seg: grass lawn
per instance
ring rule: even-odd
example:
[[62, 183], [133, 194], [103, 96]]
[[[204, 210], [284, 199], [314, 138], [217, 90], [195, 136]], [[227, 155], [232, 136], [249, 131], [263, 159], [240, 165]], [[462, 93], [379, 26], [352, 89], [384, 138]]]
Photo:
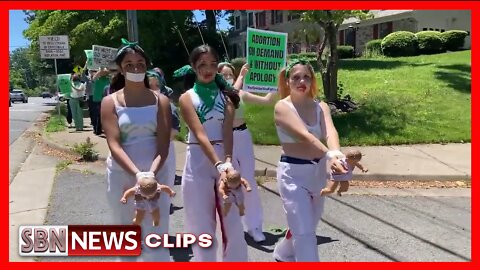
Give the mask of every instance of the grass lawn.
[[[348, 94], [361, 106], [353, 113], [337, 115], [333, 119], [340, 136], [341, 145], [345, 146], [356, 145], [387, 145], [425, 143], [464, 142], [471, 142], [471, 50], [465, 51], [412, 57], [340, 60], [338, 79], [343, 85], [343, 95]], [[279, 144], [273, 120], [273, 106], [256, 106], [247, 104], [246, 111], [247, 123], [256, 144]], [[179, 137], [183, 137], [185, 133], [185, 127]], [[320, 74], [317, 78], [320, 83]]]

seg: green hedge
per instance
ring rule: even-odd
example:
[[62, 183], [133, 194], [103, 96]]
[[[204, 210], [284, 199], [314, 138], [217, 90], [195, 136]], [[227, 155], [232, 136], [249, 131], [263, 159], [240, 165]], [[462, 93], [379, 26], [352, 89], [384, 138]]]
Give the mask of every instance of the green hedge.
[[337, 47], [338, 57], [340, 59], [354, 58], [355, 57], [354, 50], [353, 46], [345, 45], [341, 45]]
[[417, 54], [417, 45], [418, 41], [416, 36], [414, 33], [407, 31], [399, 31], [388, 34], [382, 41], [381, 44], [382, 51], [384, 55], [393, 57], [402, 56], [412, 56]]
[[445, 48], [448, 50], [452, 51], [456, 51], [462, 48], [464, 44], [465, 38], [468, 34], [466, 31], [454, 30], [451, 30], [441, 33], [441, 36], [443, 40]]
[[417, 38], [418, 42], [418, 53], [421, 54], [434, 54], [444, 52], [443, 39], [442, 41], [441, 33], [437, 31], [422, 31], [415, 34]]
[[382, 50], [381, 45], [383, 39], [374, 39], [376, 40], [372, 40], [366, 43], [365, 48], [367, 50], [371, 52], [377, 52], [378, 54], [382, 54]]

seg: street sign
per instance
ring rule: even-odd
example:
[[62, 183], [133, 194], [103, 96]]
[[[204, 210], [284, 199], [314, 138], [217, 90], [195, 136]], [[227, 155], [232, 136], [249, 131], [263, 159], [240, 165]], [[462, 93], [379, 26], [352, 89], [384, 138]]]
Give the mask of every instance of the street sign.
[[39, 36], [40, 54], [42, 59], [70, 59], [69, 48], [69, 41], [67, 35], [61, 35], [57, 36]]

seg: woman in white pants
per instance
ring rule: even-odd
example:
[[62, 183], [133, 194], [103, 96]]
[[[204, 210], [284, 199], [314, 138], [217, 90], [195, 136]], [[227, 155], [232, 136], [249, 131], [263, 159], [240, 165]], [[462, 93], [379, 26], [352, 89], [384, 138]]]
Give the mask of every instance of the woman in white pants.
[[277, 180], [289, 228], [285, 237], [275, 247], [273, 257], [278, 261], [319, 261], [316, 234], [317, 225], [323, 212], [325, 197], [320, 196], [320, 191], [326, 184], [327, 176], [331, 160], [330, 156], [341, 155], [338, 134], [332, 121], [328, 105], [315, 99], [318, 91], [312, 66], [308, 62], [301, 60], [295, 60], [279, 73], [279, 92], [282, 99], [276, 103], [274, 117], [278, 135], [282, 146], [282, 155], [277, 168]]
[[204, 233], [210, 234], [213, 239], [213, 247], [203, 248], [196, 244], [191, 247], [196, 261], [217, 261], [217, 248], [218, 244], [215, 236], [216, 228], [216, 217], [218, 213], [223, 245], [222, 252], [224, 261], [248, 261], [247, 247], [238, 210], [235, 205], [227, 216], [222, 217], [220, 205], [221, 199], [218, 192], [219, 176], [227, 169], [233, 169], [231, 162], [233, 135], [232, 126], [235, 106], [238, 106], [239, 100], [238, 95], [217, 71], [218, 56], [214, 50], [206, 44], [194, 49], [190, 54], [190, 60], [191, 68], [186, 67], [182, 68], [186, 74], [184, 79], [186, 92], [180, 97], [179, 102], [182, 116], [189, 129], [187, 144], [186, 160], [182, 178], [182, 189], [184, 201], [185, 217], [185, 231], [197, 235]]
[[249, 235], [257, 242], [261, 242], [265, 240], [263, 232], [263, 211], [255, 177], [255, 160], [252, 137], [250, 132], [247, 127], [244, 115], [245, 108], [244, 103], [258, 104], [262, 105], [273, 104], [275, 93], [269, 93], [264, 96], [260, 96], [241, 90], [243, 85], [243, 80], [249, 70], [248, 64], [243, 65], [238, 77], [235, 82], [235, 69], [229, 62], [223, 62], [218, 65], [218, 72], [222, 74], [224, 78], [229, 84], [234, 85], [234, 89], [239, 89], [240, 103], [239, 107], [235, 111], [235, 115], [233, 125], [233, 164], [240, 173], [242, 177], [246, 179], [252, 188], [252, 192], [244, 192], [245, 200], [245, 214], [242, 218], [243, 225]]
[[[123, 204], [119, 201], [125, 190], [134, 186], [138, 178], [145, 176], [154, 176], [160, 183], [165, 184], [168, 179], [167, 172], [163, 167], [167, 159], [171, 126], [170, 107], [168, 98], [149, 89], [148, 82], [145, 74], [149, 61], [143, 50], [135, 43], [131, 43], [122, 39], [123, 46], [118, 50], [115, 61], [121, 70], [113, 80], [121, 86], [120, 90], [102, 99], [101, 112], [102, 122], [110, 152], [107, 162], [107, 198], [113, 214], [113, 221], [117, 224], [131, 224], [135, 211], [134, 200], [130, 200], [127, 204]], [[162, 234], [168, 232], [169, 196], [161, 196], [159, 200], [160, 214], [161, 221], [160, 226], [154, 227], [151, 216], [147, 214], [142, 224], [142, 238], [151, 233]], [[143, 245], [142, 253], [140, 258], [134, 258], [121, 257], [120, 260], [160, 261], [170, 261], [169, 249], [160, 247], [151, 249]]]

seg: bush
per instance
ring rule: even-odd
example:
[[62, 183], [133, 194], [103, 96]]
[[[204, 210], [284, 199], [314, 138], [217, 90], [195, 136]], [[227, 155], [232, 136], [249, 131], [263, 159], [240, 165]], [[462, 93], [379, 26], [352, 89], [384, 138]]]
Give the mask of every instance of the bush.
[[418, 53], [421, 54], [433, 54], [440, 53], [445, 51], [444, 49], [443, 42], [441, 37], [441, 33], [437, 31], [422, 31], [415, 34], [417, 36], [418, 44]]
[[465, 37], [469, 34], [465, 31], [455, 30], [450, 30], [445, 32], [441, 33], [441, 37], [444, 43], [445, 48], [446, 50], [455, 51], [461, 49], [464, 45]]
[[289, 54], [288, 53], [287, 58], [291, 59], [295, 59], [299, 58], [299, 54]]
[[403, 56], [411, 56], [416, 55], [417, 51], [417, 38], [414, 33], [407, 31], [398, 31], [389, 34], [382, 40], [381, 45], [382, 51], [384, 55], [392, 57]]
[[382, 55], [382, 51], [381, 46], [382, 39], [374, 39], [376, 40], [372, 40], [366, 43], [365, 50], [363, 54], [363, 56], [368, 57], [375, 57], [380, 56]]
[[306, 53], [302, 53], [298, 54], [298, 57], [301, 58], [315, 58], [317, 57], [317, 53], [315, 52], [304, 52]]
[[86, 142], [80, 143], [81, 144], [75, 143], [73, 147], [74, 148], [72, 148], [74, 152], [80, 155], [84, 161], [94, 161], [98, 159], [98, 152], [92, 148], [96, 145], [95, 144], [91, 142], [90, 137], [87, 137]]
[[345, 45], [347, 46], [342, 45], [337, 47], [338, 57], [340, 59], [354, 58], [354, 48], [351, 46]]

